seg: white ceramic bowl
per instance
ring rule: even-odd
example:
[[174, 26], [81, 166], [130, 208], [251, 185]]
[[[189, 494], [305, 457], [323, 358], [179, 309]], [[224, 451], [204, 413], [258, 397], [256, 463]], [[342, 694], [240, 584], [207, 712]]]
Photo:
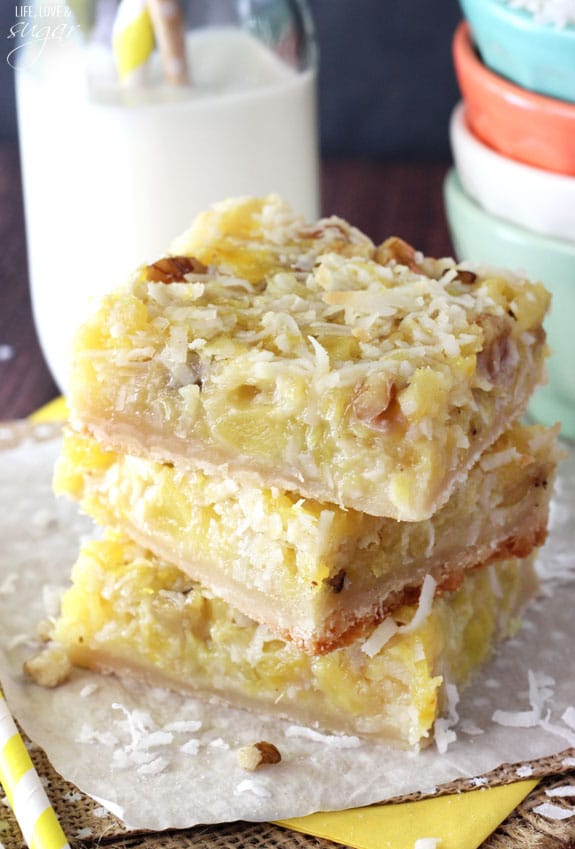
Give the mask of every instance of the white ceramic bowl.
[[495, 215], [540, 234], [575, 242], [575, 177], [551, 172], [513, 160], [495, 151], [477, 138], [470, 130], [467, 123], [464, 104], [459, 102], [452, 114], [450, 124], [451, 145], [458, 174], [467, 193], [485, 209]]

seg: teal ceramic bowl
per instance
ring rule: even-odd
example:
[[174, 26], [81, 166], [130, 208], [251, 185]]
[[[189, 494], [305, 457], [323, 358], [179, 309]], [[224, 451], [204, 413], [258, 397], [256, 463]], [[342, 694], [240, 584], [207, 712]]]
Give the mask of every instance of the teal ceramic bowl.
[[540, 23], [528, 11], [513, 8], [504, 0], [460, 0], [460, 6], [472, 29], [474, 40], [485, 66], [528, 90], [575, 103], [575, 25], [570, 24], [562, 27], [552, 23]]
[[524, 272], [530, 278], [542, 281], [552, 294], [552, 309], [545, 322], [551, 354], [547, 364], [548, 384], [536, 391], [529, 406], [529, 412], [534, 419], [550, 426], [559, 420], [562, 424], [562, 435], [575, 441], [575, 243], [543, 236], [505, 221], [485, 211], [467, 195], [454, 169], [447, 176], [444, 187], [446, 214], [457, 258], [461, 261], [465, 259]]

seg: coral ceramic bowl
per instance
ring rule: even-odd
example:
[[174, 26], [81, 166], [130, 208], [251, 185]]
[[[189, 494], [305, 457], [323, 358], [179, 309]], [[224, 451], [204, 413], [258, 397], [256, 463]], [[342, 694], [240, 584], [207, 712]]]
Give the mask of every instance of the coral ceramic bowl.
[[471, 26], [473, 37], [484, 63], [495, 72], [507, 78], [523, 88], [559, 99], [575, 102], [575, 26], [571, 24], [562, 27], [552, 23], [540, 23], [533, 14], [522, 9], [513, 8], [504, 0], [460, 0], [461, 9]]
[[518, 162], [495, 151], [477, 138], [468, 127], [464, 104], [458, 104], [452, 114], [450, 125], [451, 146], [459, 177], [469, 195], [488, 211], [509, 221], [542, 234], [575, 242], [575, 176], [563, 175]]
[[491, 265], [519, 270], [531, 278], [542, 281], [552, 294], [552, 309], [545, 322], [551, 353], [547, 368], [548, 384], [536, 391], [529, 405], [529, 413], [538, 421], [551, 425], [558, 421], [562, 421], [562, 435], [575, 440], [575, 244], [538, 235], [509, 223], [483, 210], [465, 191], [453, 168], [446, 178], [444, 189], [447, 218], [456, 254], [460, 260], [467, 259]]
[[504, 155], [525, 163], [544, 169], [575, 176], [575, 103], [569, 103], [525, 90], [488, 69], [480, 59], [473, 43], [469, 25], [463, 21], [456, 30], [453, 42], [454, 62], [459, 86], [465, 102], [469, 127], [480, 140]]

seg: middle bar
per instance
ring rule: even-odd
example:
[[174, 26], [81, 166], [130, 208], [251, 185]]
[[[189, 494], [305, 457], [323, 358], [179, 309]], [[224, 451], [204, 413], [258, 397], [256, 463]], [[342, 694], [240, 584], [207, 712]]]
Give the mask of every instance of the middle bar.
[[300, 497], [296, 493], [241, 484], [222, 475], [209, 475], [138, 457], [105, 451], [93, 438], [68, 431], [55, 477], [55, 492], [73, 496], [98, 523], [116, 527], [161, 558], [170, 561], [234, 607], [310, 653], [319, 654], [348, 643], [399, 605], [416, 601], [425, 575], [432, 574], [440, 591], [457, 588], [466, 571], [504, 557], [524, 557], [544, 541], [551, 484], [558, 456], [554, 430], [515, 424], [486, 451], [465, 482], [430, 520], [415, 523], [399, 522]]

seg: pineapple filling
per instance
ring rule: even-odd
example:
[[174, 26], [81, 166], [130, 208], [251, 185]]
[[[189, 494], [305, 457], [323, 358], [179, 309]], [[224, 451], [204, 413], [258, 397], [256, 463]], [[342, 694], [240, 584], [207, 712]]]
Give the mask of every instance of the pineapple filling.
[[[419, 584], [430, 570], [442, 580], [448, 573], [481, 564], [511, 537], [519, 540], [526, 525], [532, 530], [545, 527], [550, 486], [540, 487], [540, 482], [552, 480], [557, 451], [554, 430], [514, 425], [483, 456], [465, 483], [432, 519], [419, 523], [399, 523], [299, 497], [294, 493], [239, 484], [221, 474], [207, 476], [199, 470], [183, 473], [171, 465], [103, 450], [94, 439], [68, 430], [56, 471], [55, 490], [78, 499], [86, 512], [102, 525], [116, 526], [208, 586], [225, 600], [314, 652], [320, 644], [333, 648], [349, 627], [375, 618], [388, 593]], [[476, 511], [477, 521], [466, 521]]]
[[54, 641], [65, 648], [75, 666], [140, 672], [173, 687], [214, 693], [231, 702], [274, 711], [331, 729], [387, 738], [411, 745], [427, 737], [442, 705], [442, 684], [447, 680], [459, 686], [465, 683], [474, 669], [488, 657], [496, 640], [507, 636], [517, 628], [517, 612], [534, 586], [531, 563], [511, 560], [471, 573], [458, 591], [436, 598], [413, 629], [404, 628], [418, 611], [413, 605], [400, 608], [393, 614], [394, 631], [375, 652], [363, 638], [347, 647], [317, 657], [305, 654], [226, 604], [179, 571], [117, 534], [109, 532], [105, 539], [84, 544], [72, 574], [73, 585], [65, 594], [53, 634]]
[[70, 399], [73, 421], [94, 431], [101, 429], [109, 444], [129, 450], [128, 439], [139, 453], [170, 451], [178, 459], [214, 465], [229, 462], [232, 469], [260, 474], [271, 484], [376, 515], [411, 521], [427, 519], [446, 498], [453, 481], [522, 409], [541, 372], [545, 341], [541, 323], [550, 299], [542, 285], [456, 265], [453, 260], [426, 258], [395, 238], [377, 247], [364, 235], [336, 217], [307, 225], [276, 197], [225, 202], [199, 218], [172, 247], [177, 256], [166, 257], [136, 273], [127, 287], [108, 296], [77, 336]]

